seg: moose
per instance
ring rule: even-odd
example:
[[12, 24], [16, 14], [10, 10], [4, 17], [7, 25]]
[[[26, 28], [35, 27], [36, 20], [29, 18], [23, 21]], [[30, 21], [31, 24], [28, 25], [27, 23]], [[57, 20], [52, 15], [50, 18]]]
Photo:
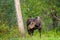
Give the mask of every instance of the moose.
[[41, 37], [41, 29], [42, 29], [41, 25], [41, 21], [39, 16], [38, 16], [34, 18], [31, 18], [27, 19], [27, 27], [28, 33], [31, 37], [33, 35], [34, 31], [34, 30], [38, 29], [38, 30], [40, 34]]

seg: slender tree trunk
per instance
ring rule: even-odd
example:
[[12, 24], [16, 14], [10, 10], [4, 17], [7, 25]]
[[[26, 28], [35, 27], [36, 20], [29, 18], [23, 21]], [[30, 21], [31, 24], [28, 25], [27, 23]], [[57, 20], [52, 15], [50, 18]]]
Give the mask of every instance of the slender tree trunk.
[[16, 15], [18, 24], [19, 30], [21, 33], [23, 38], [25, 35], [25, 34], [23, 22], [22, 14], [21, 13], [20, 2], [19, 0], [14, 0], [15, 4], [16, 11]]

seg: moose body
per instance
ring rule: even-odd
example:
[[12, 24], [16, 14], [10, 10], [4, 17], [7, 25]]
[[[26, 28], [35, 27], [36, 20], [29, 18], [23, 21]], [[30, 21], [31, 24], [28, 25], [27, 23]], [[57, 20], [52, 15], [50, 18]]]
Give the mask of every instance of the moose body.
[[31, 18], [27, 19], [27, 27], [28, 33], [29, 35], [33, 35], [34, 30], [38, 29], [38, 30], [40, 34], [41, 37], [41, 21], [39, 16], [35, 18]]

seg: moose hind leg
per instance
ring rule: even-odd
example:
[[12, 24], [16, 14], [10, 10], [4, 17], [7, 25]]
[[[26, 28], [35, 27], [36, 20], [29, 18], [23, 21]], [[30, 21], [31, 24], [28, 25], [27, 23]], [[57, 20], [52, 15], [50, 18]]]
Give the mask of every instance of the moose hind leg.
[[38, 28], [38, 30], [41, 38], [41, 28]]

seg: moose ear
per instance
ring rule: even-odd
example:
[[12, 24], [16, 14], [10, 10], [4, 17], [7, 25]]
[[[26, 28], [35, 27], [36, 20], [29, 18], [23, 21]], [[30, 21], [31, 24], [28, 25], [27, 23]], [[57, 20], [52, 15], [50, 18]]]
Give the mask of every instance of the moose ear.
[[34, 19], [40, 20], [40, 17], [38, 16]]

